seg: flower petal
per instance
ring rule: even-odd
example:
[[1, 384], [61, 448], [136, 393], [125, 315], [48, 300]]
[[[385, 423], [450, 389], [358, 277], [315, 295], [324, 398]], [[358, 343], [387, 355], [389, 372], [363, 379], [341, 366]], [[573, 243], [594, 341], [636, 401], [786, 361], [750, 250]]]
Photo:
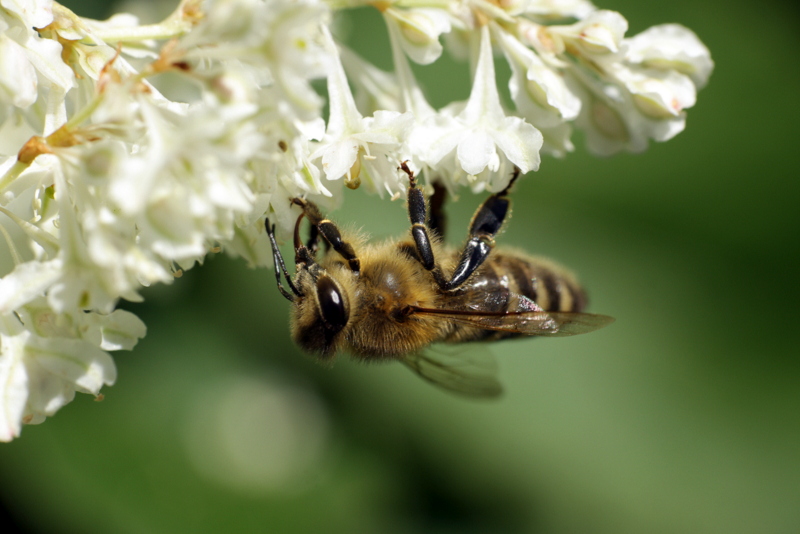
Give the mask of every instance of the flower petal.
[[493, 140], [509, 160], [517, 166], [524, 173], [538, 170], [540, 162], [540, 152], [543, 142], [542, 134], [534, 127], [518, 117], [506, 117], [501, 128], [492, 131]]
[[714, 63], [707, 48], [692, 31], [678, 24], [665, 24], [651, 27], [631, 38], [624, 40], [627, 46], [626, 59], [633, 63], [639, 63], [646, 67], [661, 69], [673, 69], [690, 76], [698, 89], [705, 86], [714, 67]]
[[146, 334], [146, 326], [137, 316], [124, 310], [116, 310], [109, 315], [105, 316], [99, 316], [98, 326], [102, 337], [100, 348], [108, 351], [119, 350], [132, 350], [140, 338], [143, 338]]
[[7, 442], [20, 435], [21, 423], [28, 397], [28, 379], [26, 369], [22, 363], [25, 343], [30, 335], [30, 332], [23, 331], [16, 335], [0, 335], [0, 441]]
[[410, 137], [410, 147], [415, 156], [430, 166], [434, 167], [455, 149], [466, 133], [463, 126], [453, 118], [439, 114], [431, 117], [415, 129]]
[[[355, 162], [359, 149], [358, 143], [351, 137], [347, 137], [326, 147], [322, 153], [322, 166], [328, 180], [336, 180], [341, 178], [351, 169]], [[315, 159], [317, 153], [311, 155], [311, 159]]]
[[30, 63], [24, 50], [18, 43], [4, 35], [0, 35], [0, 102], [10, 103], [19, 108], [26, 108], [35, 102], [38, 96], [38, 82], [35, 70]]
[[497, 89], [491, 43], [488, 26], [484, 26], [482, 30], [479, 55], [470, 96], [464, 109], [458, 117], [464, 124], [474, 124], [480, 121], [485, 122], [493, 122], [501, 120], [505, 115], [501, 105]]
[[50, 380], [62, 380], [74, 385], [79, 391], [97, 394], [103, 385], [112, 385], [116, 379], [116, 368], [110, 354], [99, 348], [81, 339], [47, 338], [31, 336], [26, 347], [26, 356], [34, 359], [45, 371], [51, 375]]
[[426, 65], [436, 61], [442, 53], [443, 48], [438, 38], [442, 33], [449, 32], [451, 27], [446, 11], [439, 9], [420, 8], [412, 9], [403, 9], [389, 8], [384, 11], [384, 17], [388, 24], [394, 25], [399, 31], [397, 32], [400, 44], [405, 53], [416, 63]]
[[17, 265], [13, 271], [0, 280], [0, 314], [6, 314], [26, 304], [36, 297], [41, 295], [61, 276], [63, 264], [61, 259], [55, 259], [47, 262], [33, 261], [27, 262]]
[[479, 129], [475, 129], [466, 133], [458, 144], [457, 154], [459, 162], [464, 170], [469, 174], [475, 175], [484, 170], [496, 154], [496, 150], [495, 145], [492, 139], [485, 130]]

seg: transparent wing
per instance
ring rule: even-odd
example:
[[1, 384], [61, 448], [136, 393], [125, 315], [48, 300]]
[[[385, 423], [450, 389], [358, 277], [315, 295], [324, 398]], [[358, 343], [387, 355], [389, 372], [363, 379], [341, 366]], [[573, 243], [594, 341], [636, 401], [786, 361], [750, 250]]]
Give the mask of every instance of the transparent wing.
[[615, 320], [611, 317], [603, 315], [569, 312], [522, 311], [508, 312], [488, 312], [476, 310], [458, 310], [415, 308], [414, 313], [433, 315], [453, 321], [483, 329], [509, 332], [533, 336], [545, 336], [562, 337], [588, 333], [606, 326]]
[[494, 356], [487, 346], [477, 343], [445, 345], [436, 345], [405, 356], [401, 361], [421, 377], [439, 387], [458, 394], [479, 398], [490, 398], [499, 396], [502, 392], [502, 387], [496, 376], [497, 366]]

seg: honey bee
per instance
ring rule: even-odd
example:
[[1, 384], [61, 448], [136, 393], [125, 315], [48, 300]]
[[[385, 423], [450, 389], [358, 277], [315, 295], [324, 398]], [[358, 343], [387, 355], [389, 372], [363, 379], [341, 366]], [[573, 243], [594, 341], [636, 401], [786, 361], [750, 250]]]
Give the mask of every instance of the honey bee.
[[[492, 341], [521, 336], [567, 336], [590, 332], [614, 321], [608, 316], [583, 313], [586, 303], [585, 292], [571, 273], [551, 261], [495, 246], [494, 240], [510, 211], [509, 192], [520, 172], [516, 169], [507, 187], [485, 200], [472, 217], [467, 243], [458, 251], [443, 244], [445, 218], [442, 209], [446, 190], [436, 183], [430, 202], [430, 218], [426, 200], [406, 162], [399, 167], [409, 176], [407, 203], [411, 227], [409, 236], [377, 244], [365, 243], [357, 235], [345, 237], [335, 223], [325, 217], [314, 203], [298, 197], [289, 201], [302, 209], [294, 228], [295, 276], [289, 275], [268, 218], [265, 222], [273, 253], [278, 289], [291, 303], [291, 336], [303, 350], [329, 361], [340, 351], [365, 361], [398, 360], [428, 381], [450, 391], [476, 397], [492, 397], [501, 393], [492, 354], [475, 341]], [[310, 220], [311, 234], [306, 244], [301, 243], [300, 230], [302, 218]], [[316, 260], [320, 236], [327, 247], [323, 257]], [[456, 343], [456, 351], [430, 348], [435, 342], [444, 346]], [[482, 347], [464, 352], [463, 347]], [[282, 285], [281, 272], [289, 289]]]

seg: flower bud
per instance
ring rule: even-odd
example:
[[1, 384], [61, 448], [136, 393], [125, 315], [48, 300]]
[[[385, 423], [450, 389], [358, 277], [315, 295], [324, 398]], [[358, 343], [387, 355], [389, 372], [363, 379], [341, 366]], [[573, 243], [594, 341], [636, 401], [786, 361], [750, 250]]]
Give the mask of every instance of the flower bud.
[[605, 55], [619, 52], [619, 46], [628, 27], [627, 21], [620, 13], [604, 10], [600, 10], [592, 13], [582, 21], [568, 26], [552, 26], [548, 28], [551, 33], [560, 36], [567, 41], [576, 46], [578, 51], [590, 55]]
[[665, 24], [650, 28], [632, 38], [624, 40], [627, 46], [626, 55], [626, 61], [647, 67], [662, 70], [674, 70], [690, 77], [698, 89], [706, 84], [714, 65], [707, 48], [692, 31], [678, 24]]
[[421, 64], [429, 64], [438, 59], [442, 52], [442, 46], [439, 40], [439, 35], [450, 31], [450, 21], [442, 10], [427, 9], [423, 8], [403, 10], [390, 8], [384, 11], [384, 16], [388, 24], [394, 25], [399, 31], [401, 45], [406, 54], [415, 62]]

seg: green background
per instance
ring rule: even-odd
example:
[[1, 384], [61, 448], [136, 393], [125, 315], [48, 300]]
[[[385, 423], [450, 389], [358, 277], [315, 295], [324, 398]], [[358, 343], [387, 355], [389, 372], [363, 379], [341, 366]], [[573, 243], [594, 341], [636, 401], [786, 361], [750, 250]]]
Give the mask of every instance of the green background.
[[[798, 339], [798, 138], [798, 17], [789, 2], [678, 1], [660, 3], [609, 0], [599, 6], [622, 12], [630, 22], [629, 36], [658, 23], [679, 22], [693, 29], [711, 50], [717, 67], [680, 135], [641, 154], [599, 159], [588, 154], [580, 137], [577, 151], [563, 160], [545, 158], [539, 172], [523, 178], [514, 194], [517, 209], [500, 242], [552, 257], [577, 271], [591, 295], [591, 311], [615, 316], [616, 324], [585, 337], [514, 341], [496, 346], [507, 394], [498, 402], [476, 402], [453, 397], [432, 388], [399, 365], [359, 365], [342, 358], [331, 368], [321, 366], [292, 347], [288, 330], [288, 303], [278, 295], [271, 270], [250, 270], [240, 261], [214, 256], [169, 287], [152, 288], [144, 305], [127, 305], [147, 323], [150, 332], [134, 351], [115, 354], [120, 377], [100, 404], [83, 394], [44, 425], [25, 427], [20, 439], [0, 446], [0, 493], [9, 518], [25, 530], [44, 532], [189, 532], [564, 533], [800, 532], [800, 371]], [[335, 219], [358, 223], [377, 237], [397, 235], [408, 227], [401, 202], [378, 201], [360, 191], [350, 193]], [[353, 47], [383, 68], [390, 68], [385, 29], [374, 11], [363, 10], [342, 25]], [[444, 62], [440, 67], [420, 69], [420, 78], [435, 106], [468, 95], [466, 65]], [[480, 197], [465, 194], [450, 209], [451, 240], [457, 244]], [[78, 14], [100, 16], [89, 3], [68, 2]]]

